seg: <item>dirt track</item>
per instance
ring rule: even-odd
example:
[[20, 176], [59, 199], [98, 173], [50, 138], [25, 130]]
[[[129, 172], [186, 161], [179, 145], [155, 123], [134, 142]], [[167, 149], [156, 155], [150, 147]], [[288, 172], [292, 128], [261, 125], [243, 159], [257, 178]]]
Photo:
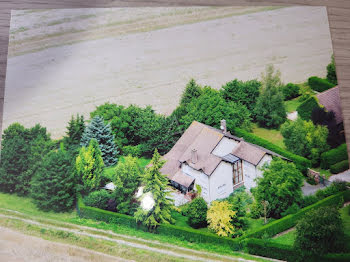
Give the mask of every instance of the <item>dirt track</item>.
[[[245, 80], [259, 77], [267, 63], [273, 63], [282, 73], [282, 77], [285, 82], [302, 82], [312, 75], [324, 76], [326, 72], [325, 67], [329, 63], [332, 50], [326, 9], [319, 7], [289, 7], [280, 9], [239, 15], [236, 10], [226, 11], [228, 17], [212, 19], [219, 13], [214, 9], [204, 9], [200, 11], [188, 11], [197, 14], [195, 20], [178, 9], [170, 19], [167, 14], [147, 14], [143, 25], [127, 19], [116, 29], [107, 28], [108, 37], [91, 29], [90, 41], [84, 41], [61, 46], [47, 48], [43, 50], [13, 57], [8, 60], [3, 127], [7, 128], [10, 123], [17, 121], [27, 126], [39, 123], [47, 127], [54, 138], [64, 135], [66, 125], [72, 114], [82, 113], [86, 116], [97, 106], [107, 101], [126, 105], [132, 103], [144, 106], [150, 104], [159, 112], [168, 114], [176, 107], [180, 95], [187, 82], [193, 77], [198, 83], [220, 89], [222, 84], [235, 78]], [[21, 27], [13, 28], [12, 45], [16, 43], [29, 53], [35, 43], [42, 49], [40, 37], [42, 36], [39, 29], [25, 30], [22, 36], [16, 36], [16, 30], [21, 31]], [[73, 29], [64, 24], [57, 24], [57, 16], [53, 26], [72, 33]], [[68, 43], [55, 37], [59, 33], [52, 29], [53, 39], [58, 45]], [[73, 23], [75, 18], [69, 17], [64, 23]], [[25, 37], [25, 33], [32, 32], [32, 37]], [[51, 40], [44, 39], [48, 45], [52, 44]], [[10, 47], [10, 52], [21, 52]], [[61, 20], [65, 18], [61, 10]], [[28, 15], [35, 17], [35, 12]], [[209, 13], [217, 12], [214, 16]]]

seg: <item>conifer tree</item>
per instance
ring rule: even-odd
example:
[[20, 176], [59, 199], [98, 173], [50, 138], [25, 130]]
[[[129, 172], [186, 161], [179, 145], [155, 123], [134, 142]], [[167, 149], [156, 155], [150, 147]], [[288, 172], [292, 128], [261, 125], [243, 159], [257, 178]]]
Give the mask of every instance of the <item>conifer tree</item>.
[[105, 125], [104, 120], [101, 116], [95, 116], [91, 121], [86, 127], [82, 136], [81, 142], [81, 146], [87, 147], [91, 139], [96, 139], [100, 148], [102, 155], [103, 160], [106, 167], [111, 166], [116, 164], [118, 160], [117, 157], [118, 151], [116, 146], [114, 142], [114, 135], [113, 135], [109, 124]]
[[31, 194], [35, 204], [41, 209], [45, 211], [52, 210], [58, 212], [68, 211], [73, 207], [75, 198], [75, 181], [72, 162], [69, 154], [62, 147], [58, 150], [49, 152], [44, 158], [36, 172], [31, 182]]
[[79, 145], [84, 131], [85, 129], [85, 124], [83, 115], [81, 115], [77, 114], [75, 118], [72, 114], [72, 116], [71, 119], [68, 124], [67, 129], [65, 140], [65, 142], [69, 147]]
[[165, 162], [161, 157], [156, 148], [151, 161], [150, 167], [148, 167], [145, 173], [144, 177], [144, 181], [145, 185], [144, 189], [144, 193], [151, 192], [154, 200], [154, 206], [149, 210], [145, 210], [140, 207], [135, 214], [135, 217], [138, 222], [141, 222], [145, 225], [151, 230], [156, 228], [160, 223], [174, 223], [173, 219], [171, 216], [171, 212], [174, 208], [173, 201], [169, 198], [168, 183], [167, 177], [160, 172], [160, 168], [161, 169]]
[[100, 185], [101, 175], [103, 171], [104, 165], [102, 157], [102, 154], [96, 139], [91, 139], [88, 147], [82, 147], [76, 159], [75, 168], [76, 166], [76, 172], [77, 178], [79, 182], [83, 187], [83, 193], [87, 193], [99, 188]]

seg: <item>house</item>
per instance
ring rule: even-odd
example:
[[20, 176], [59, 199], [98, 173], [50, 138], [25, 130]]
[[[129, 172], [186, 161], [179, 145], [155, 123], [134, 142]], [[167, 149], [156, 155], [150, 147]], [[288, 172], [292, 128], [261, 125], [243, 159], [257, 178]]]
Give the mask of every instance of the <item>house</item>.
[[317, 98], [318, 100], [320, 105], [324, 106], [327, 111], [329, 112], [333, 111], [335, 116], [336, 124], [340, 126], [343, 122], [342, 112], [341, 107], [341, 100], [340, 98], [339, 87], [337, 86], [334, 87], [329, 89], [321, 93], [317, 94]]
[[196, 184], [200, 186], [202, 190], [202, 197], [209, 203], [214, 200], [228, 197], [235, 189], [244, 185], [248, 190], [256, 186], [256, 178], [262, 175], [261, 167], [266, 163], [271, 161], [273, 156], [282, 157], [275, 153], [259, 146], [247, 142], [243, 139], [232, 135], [226, 129], [226, 120], [221, 120], [221, 130], [198, 122], [194, 121], [181, 137], [170, 151], [163, 157], [166, 162], [160, 171], [166, 175], [170, 181], [171, 185], [185, 193], [189, 192], [194, 188]]

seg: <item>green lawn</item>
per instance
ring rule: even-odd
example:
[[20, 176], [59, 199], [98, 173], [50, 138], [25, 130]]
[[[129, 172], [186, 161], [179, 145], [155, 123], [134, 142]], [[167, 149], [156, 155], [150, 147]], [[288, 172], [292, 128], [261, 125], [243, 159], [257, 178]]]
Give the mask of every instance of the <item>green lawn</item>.
[[290, 231], [289, 232], [278, 237], [271, 240], [274, 242], [287, 245], [293, 245], [295, 240], [296, 235], [296, 231], [295, 229]]
[[259, 137], [260, 137], [267, 140], [276, 145], [284, 149], [286, 148], [283, 141], [283, 137], [279, 130], [275, 129], [269, 129], [260, 127], [256, 124], [253, 124], [252, 133]]
[[296, 111], [297, 107], [302, 103], [300, 101], [299, 103], [299, 98], [297, 98], [287, 101], [285, 101], [286, 111], [289, 113]]
[[[143, 158], [138, 158], [138, 164], [142, 167], [140, 168], [144, 168], [149, 164], [150, 160], [150, 159], [145, 158], [141, 157]], [[114, 171], [116, 166], [112, 166], [105, 168], [104, 171], [105, 174], [110, 177], [114, 175]], [[125, 161], [125, 157], [124, 156], [120, 156], [119, 159], [122, 163]]]
[[14, 210], [30, 215], [35, 216], [48, 218], [63, 221], [68, 221], [76, 217], [76, 213], [77, 212], [73, 211], [69, 213], [63, 213], [45, 212], [40, 210], [36, 207], [32, 201], [32, 199], [28, 197], [20, 197], [16, 195], [12, 194], [12, 195], [8, 194], [0, 193], [0, 209], [2, 208]]

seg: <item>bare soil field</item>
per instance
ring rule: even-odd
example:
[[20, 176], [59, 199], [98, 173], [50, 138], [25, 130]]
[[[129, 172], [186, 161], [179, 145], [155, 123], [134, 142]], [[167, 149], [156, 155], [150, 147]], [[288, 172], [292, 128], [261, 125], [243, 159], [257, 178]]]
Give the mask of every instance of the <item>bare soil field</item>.
[[0, 227], [0, 261], [13, 262], [25, 262], [23, 261], [40, 262], [56, 261], [63, 262], [81, 262], [85, 261], [94, 262], [100, 262], [133, 261], [107, 255], [99, 252], [95, 252], [87, 249], [49, 241], [33, 236], [29, 236], [7, 228]]
[[326, 9], [322, 7], [288, 7], [282, 8], [230, 7], [222, 8], [194, 7], [189, 8], [104, 9], [79, 11], [75, 10], [60, 10], [18, 11], [12, 14], [11, 35], [6, 83], [3, 128], [16, 121], [28, 126], [39, 123], [47, 127], [53, 138], [58, 138], [65, 134], [65, 127], [72, 114], [81, 113], [88, 117], [90, 112], [98, 105], [108, 102], [126, 105], [135, 104], [142, 106], [151, 105], [158, 113], [169, 114], [177, 106], [181, 93], [189, 80], [193, 78], [200, 84], [219, 88], [228, 81], [237, 78], [243, 80], [258, 78], [267, 64], [272, 63], [281, 71], [283, 82], [302, 82], [312, 75], [325, 76], [332, 52], [332, 48]]

